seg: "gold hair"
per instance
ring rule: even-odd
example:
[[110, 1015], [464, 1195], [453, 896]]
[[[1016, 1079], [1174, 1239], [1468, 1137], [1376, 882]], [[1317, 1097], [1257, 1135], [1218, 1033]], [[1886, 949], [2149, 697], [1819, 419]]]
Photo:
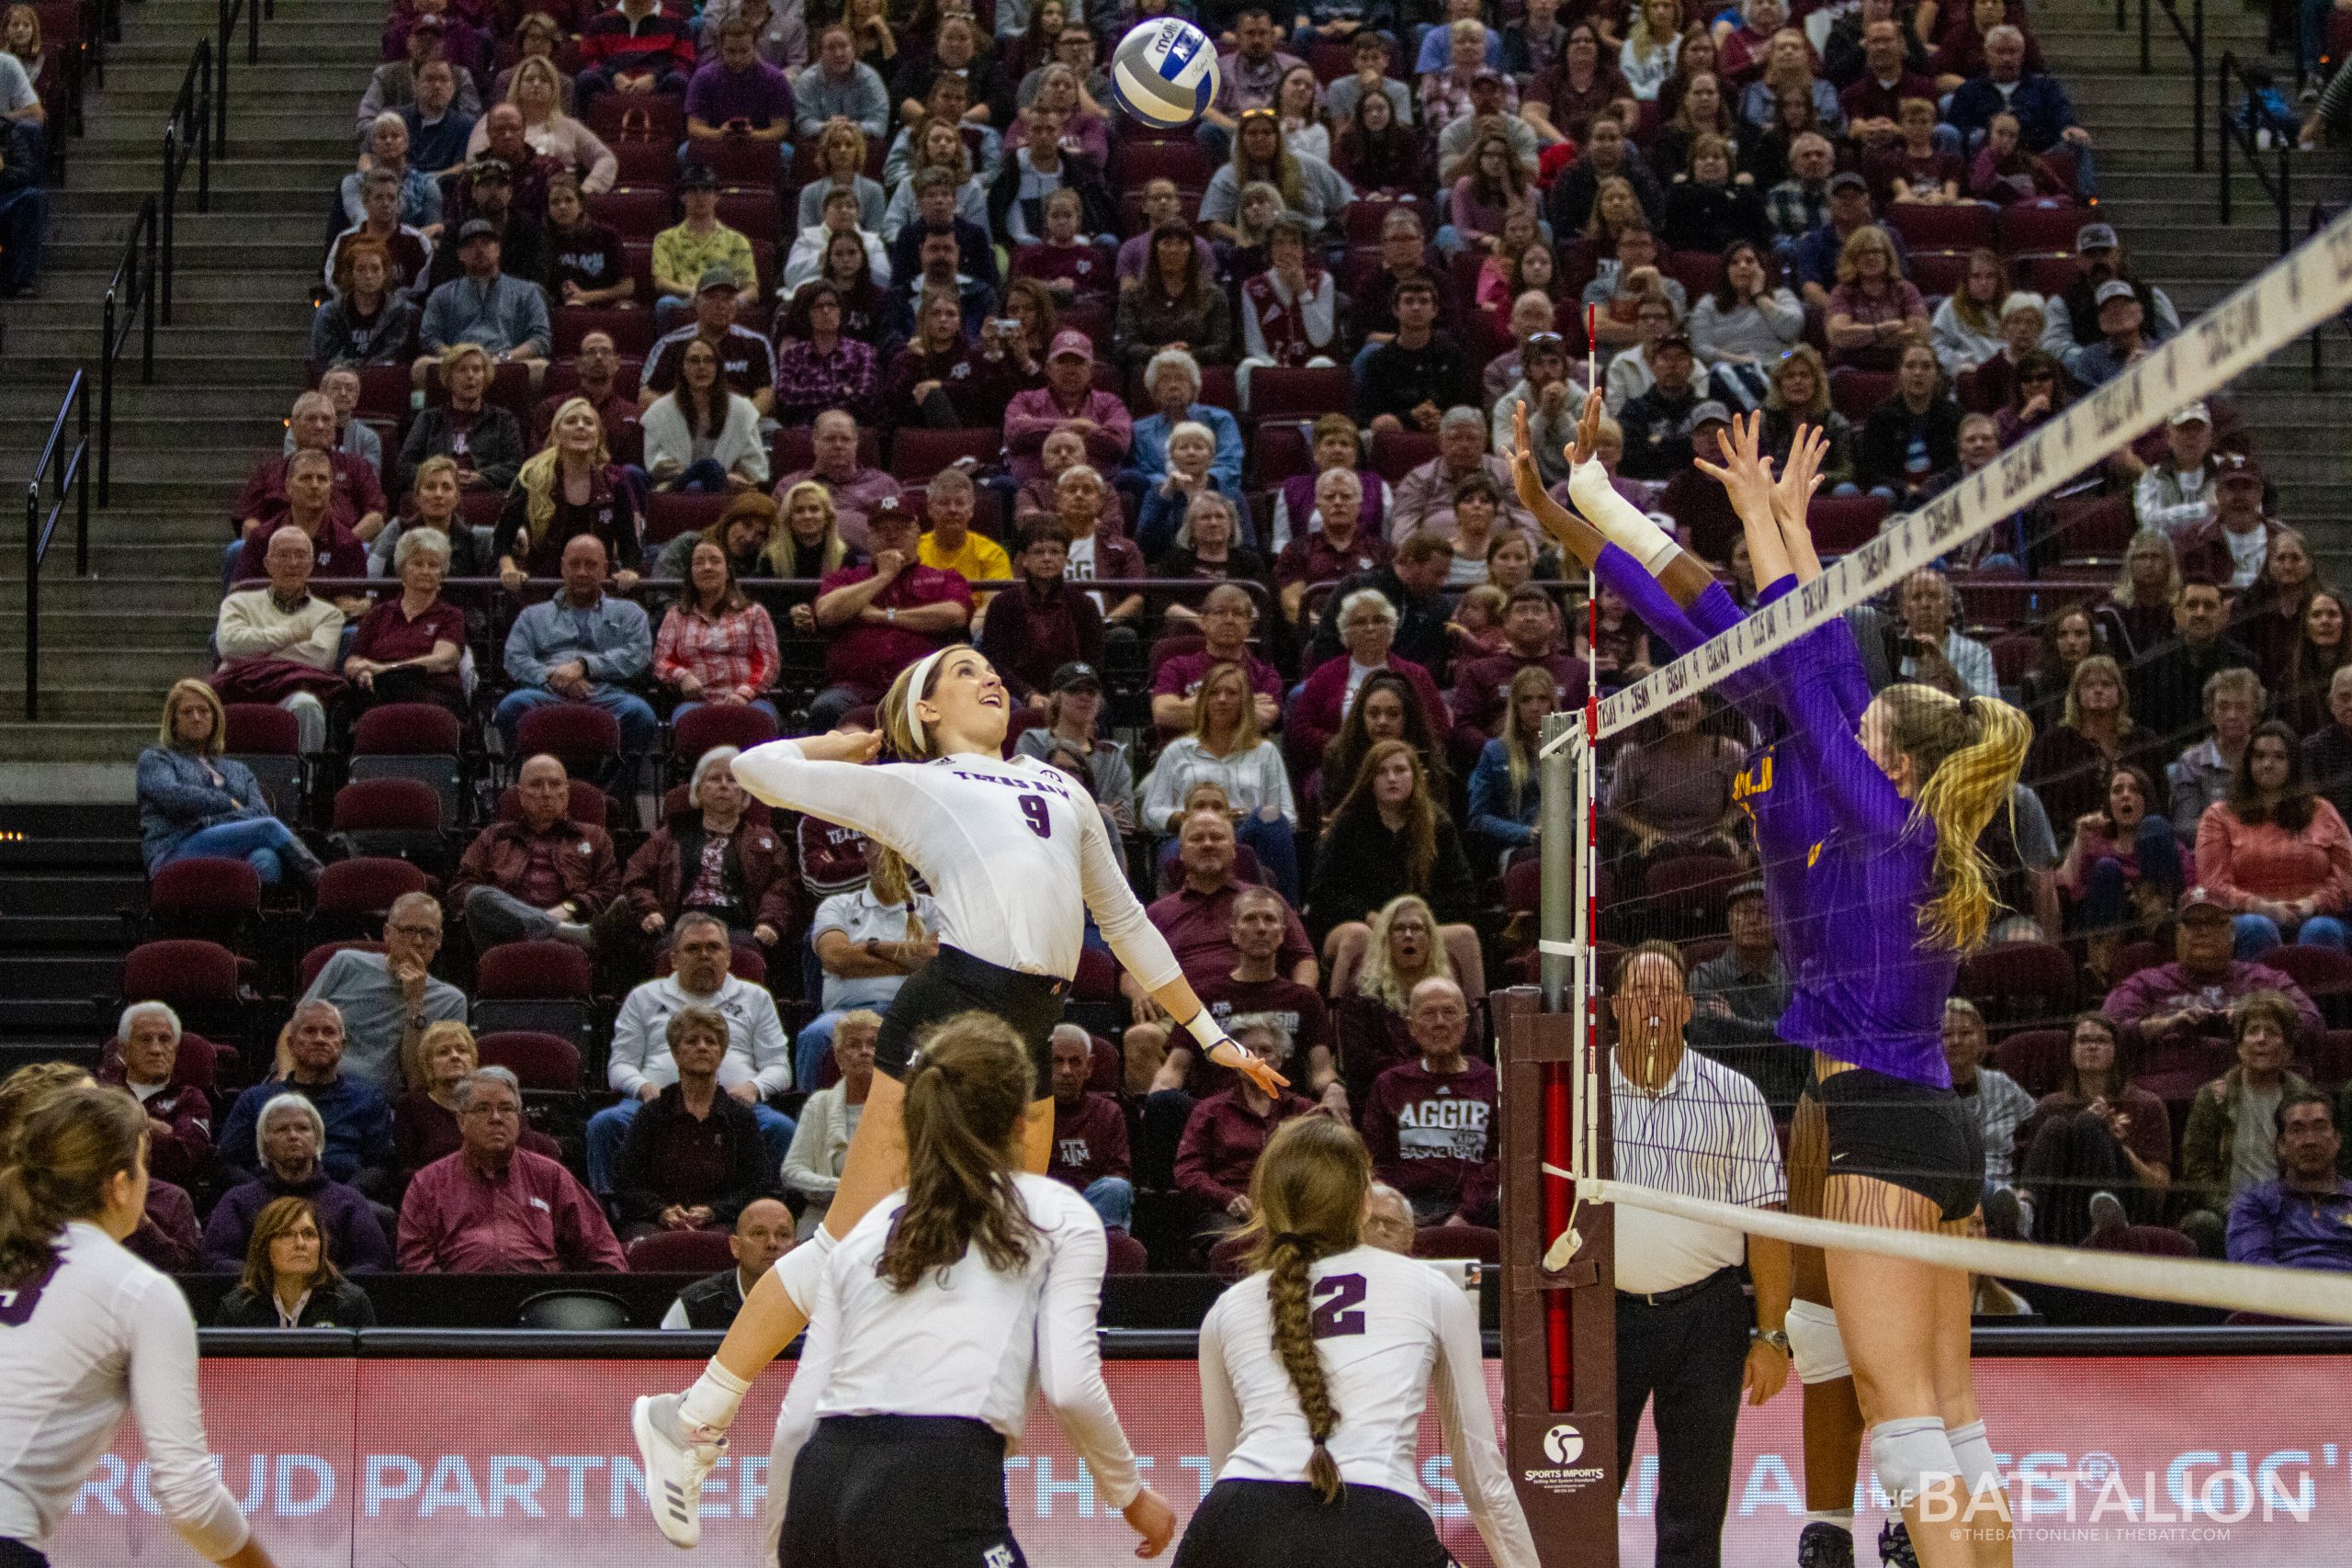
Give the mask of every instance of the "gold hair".
[[76, 1070], [77, 1081], [56, 1083], [43, 1094], [39, 1084], [20, 1105], [0, 1156], [0, 1287], [17, 1287], [54, 1264], [58, 1235], [69, 1221], [96, 1218], [107, 1207], [108, 1187], [116, 1174], [141, 1168], [147, 1137], [147, 1113], [126, 1090], [93, 1083]]
[[1996, 810], [2008, 802], [2032, 738], [2032, 725], [2019, 710], [1997, 699], [1971, 697], [1963, 701], [1914, 682], [1889, 686], [1877, 700], [1888, 705], [1890, 744], [1912, 760], [1917, 782], [1911, 824], [1931, 823], [1937, 837], [1934, 853], [1935, 893], [1921, 908], [1921, 928], [1929, 943], [1948, 950], [1967, 951], [1982, 942], [1994, 909], [1989, 864], [1977, 841]]
[[411, 1059], [403, 1064], [405, 1077], [412, 1089], [426, 1089], [430, 1081], [429, 1066], [435, 1054], [443, 1043], [454, 1038], [463, 1042], [469, 1060], [469, 1072], [481, 1066], [478, 1042], [470, 1028], [462, 1021], [444, 1020], [431, 1023], [418, 1035]]
[[[553, 523], [556, 510], [556, 476], [560, 458], [556, 433], [576, 407], [595, 415], [595, 406], [583, 398], [572, 397], [558, 408], [550, 421], [548, 445], [520, 466], [514, 483], [523, 492], [526, 502], [525, 536], [516, 558], [531, 554]], [[599, 472], [610, 463], [610, 455], [601, 419], [597, 417], [598, 439], [592, 463]], [[459, 344], [450, 350], [452, 356], [464, 347], [481, 352], [476, 344]]]
[[213, 720], [210, 737], [202, 750], [206, 756], [220, 756], [225, 751], [225, 707], [217, 693], [208, 682], [198, 678], [189, 677], [175, 682], [167, 694], [163, 708], [157, 743], [165, 750], [179, 750], [175, 716], [182, 699], [190, 694], [201, 695], [210, 709]]

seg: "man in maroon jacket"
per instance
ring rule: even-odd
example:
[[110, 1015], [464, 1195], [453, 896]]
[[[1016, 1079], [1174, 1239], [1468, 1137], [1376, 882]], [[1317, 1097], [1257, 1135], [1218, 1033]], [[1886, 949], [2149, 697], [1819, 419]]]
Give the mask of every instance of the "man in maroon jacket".
[[1020, 585], [992, 598], [978, 645], [1015, 697], [1042, 714], [1064, 674], [1081, 669], [1101, 687], [1091, 671], [1101, 663], [1104, 639], [1101, 615], [1091, 596], [1065, 581], [1069, 543], [1048, 524], [1041, 522], [1023, 529], [1014, 564]]
[[1458, 665], [1452, 705], [1456, 723], [1455, 742], [1473, 753], [1500, 733], [1510, 683], [1521, 669], [1540, 663], [1553, 673], [1557, 687], [1556, 703], [1562, 711], [1584, 702], [1588, 674], [1583, 661], [1558, 649], [1558, 620], [1549, 593], [1531, 582], [1514, 589], [1507, 600], [1502, 626], [1507, 651], [1463, 661]]
[[233, 507], [234, 520], [244, 540], [263, 537], [288, 514], [285, 483], [293, 453], [312, 448], [327, 455], [332, 469], [333, 489], [327, 514], [363, 543], [372, 540], [386, 524], [387, 503], [375, 469], [362, 457], [339, 448], [337, 419], [333, 401], [322, 391], [299, 395], [292, 405], [288, 424], [293, 442], [291, 450], [257, 460]]
[[569, 816], [570, 781], [560, 760], [545, 754], [527, 759], [517, 779], [520, 821], [498, 821], [484, 829], [467, 848], [447, 897], [451, 908], [464, 917], [478, 953], [504, 942], [554, 938], [585, 947], [593, 945], [591, 924], [621, 892], [621, 873], [605, 829], [572, 820]]
[[1110, 1096], [1088, 1090], [1094, 1063], [1091, 1036], [1080, 1026], [1067, 1023], [1057, 1026], [1051, 1035], [1054, 1138], [1047, 1175], [1080, 1191], [1110, 1230], [1129, 1230], [1134, 1201], [1125, 1112]]
[[961, 637], [974, 610], [970, 588], [961, 573], [923, 566], [916, 554], [922, 530], [912, 513], [895, 498], [886, 498], [867, 519], [875, 554], [871, 564], [838, 569], [822, 579], [813, 612], [819, 628], [827, 635], [826, 685], [809, 707], [809, 726], [816, 732], [831, 728], [851, 709], [877, 702], [899, 672], [935, 649]]
[[1464, 1055], [1468, 1010], [1460, 988], [1450, 979], [1432, 977], [1417, 984], [1409, 998], [1408, 1026], [1421, 1055], [1382, 1072], [1369, 1093], [1361, 1123], [1377, 1178], [1407, 1195], [1418, 1224], [1427, 1225], [1492, 1225], [1497, 1216], [1498, 1129], [1494, 1122], [1498, 1081], [1491, 1066]]
[[1195, 696], [1208, 671], [1219, 663], [1240, 663], [1248, 674], [1255, 701], [1256, 719], [1262, 731], [1279, 727], [1283, 683], [1278, 670], [1251, 651], [1248, 642], [1255, 629], [1256, 603], [1248, 592], [1229, 582], [1212, 589], [1201, 604], [1199, 626], [1204, 644], [1198, 651], [1172, 656], [1160, 662], [1155, 677], [1151, 710], [1154, 722], [1164, 733], [1182, 734], [1192, 727]]
[[[1229, 1229], [1235, 1222], [1246, 1222], [1254, 1211], [1247, 1192], [1256, 1163], [1275, 1128], [1290, 1119], [1317, 1111], [1313, 1102], [1287, 1091], [1277, 1100], [1263, 1094], [1251, 1080], [1236, 1077], [1232, 1087], [1196, 1104], [1185, 1127], [1175, 1165], [1176, 1187], [1193, 1206], [1204, 1234]], [[1280, 1068], [1289, 1060], [1293, 1041], [1280, 1024], [1261, 1015], [1243, 1015], [1232, 1021], [1231, 1035], [1237, 1043]]]

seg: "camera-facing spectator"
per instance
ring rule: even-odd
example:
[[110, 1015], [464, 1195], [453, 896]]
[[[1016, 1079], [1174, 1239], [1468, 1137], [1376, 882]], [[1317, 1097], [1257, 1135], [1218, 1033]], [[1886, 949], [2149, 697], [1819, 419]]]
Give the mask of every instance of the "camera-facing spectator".
[[[413, 1088], [393, 1101], [397, 1178], [402, 1189], [422, 1168], [459, 1150], [462, 1141], [456, 1106], [456, 1087], [481, 1066], [479, 1049], [471, 1030], [461, 1021], [434, 1022], [424, 1032], [408, 1059], [408, 1077]], [[553, 1138], [526, 1125], [521, 1135], [522, 1147], [552, 1157], [560, 1157], [560, 1146]]]
[[876, 554], [871, 564], [836, 569], [821, 580], [813, 613], [817, 627], [827, 635], [826, 686], [809, 705], [809, 726], [820, 731], [832, 728], [852, 709], [876, 702], [900, 670], [963, 636], [972, 615], [972, 591], [960, 574], [922, 565], [919, 556], [920, 527], [912, 513], [893, 496], [877, 506], [866, 524]]
[[1052, 1032], [1053, 1149], [1047, 1174], [1080, 1192], [1110, 1230], [1129, 1230], [1135, 1202], [1125, 1113], [1114, 1098], [1089, 1089], [1094, 1060], [1091, 1038], [1082, 1027], [1064, 1022]]
[[[458, 230], [455, 246], [460, 275], [436, 286], [427, 299], [418, 333], [424, 355], [413, 369], [421, 387], [430, 368], [451, 348], [466, 343], [477, 345], [495, 363], [541, 364], [547, 359], [552, 338], [544, 292], [529, 276], [502, 270], [503, 242], [499, 227], [488, 218], [469, 218]], [[457, 385], [450, 379], [454, 403]]]
[[666, 819], [632, 857], [623, 877], [624, 901], [616, 905], [647, 942], [665, 946], [669, 931], [689, 911], [707, 913], [766, 950], [773, 950], [795, 925], [796, 879], [790, 850], [770, 824], [746, 819], [750, 797], [732, 775], [738, 748], [718, 747], [702, 754], [688, 782], [686, 808]]
[[332, 1004], [343, 1019], [345, 1033], [345, 1067], [389, 1097], [400, 1093], [409, 1080], [408, 1065], [415, 1061], [424, 1032], [438, 1021], [463, 1021], [469, 1010], [463, 992], [429, 974], [443, 940], [443, 913], [436, 898], [419, 890], [396, 898], [385, 919], [383, 953], [345, 947], [329, 958], [302, 998]]
[[2097, 1194], [2113, 1196], [2127, 1217], [2154, 1220], [2173, 1180], [2171, 1121], [2165, 1103], [2133, 1081], [2119, 1025], [2105, 1015], [2088, 1012], [2072, 1022], [2067, 1068], [2057, 1089], [2042, 1097], [2017, 1132], [2013, 1150], [2017, 1185], [2031, 1198], [2034, 1238], [2059, 1246], [2077, 1245], [2096, 1228], [2092, 1209]]
[[1460, 987], [1449, 979], [1431, 977], [1413, 987], [1407, 1016], [1419, 1056], [1387, 1068], [1375, 1079], [1359, 1118], [1377, 1176], [1407, 1196], [1418, 1225], [1492, 1225], [1498, 1217], [1499, 1127], [1494, 1122], [1498, 1082], [1491, 1066], [1464, 1055], [1469, 1012]]
[[[403, 526], [391, 552], [391, 565], [402, 589], [398, 595], [385, 595], [362, 617], [342, 667], [355, 702], [362, 707], [390, 703], [430, 703], [463, 716], [467, 699], [462, 666], [469, 637], [463, 611], [442, 598], [442, 585], [451, 570], [452, 536], [435, 526]], [[455, 500], [454, 474], [437, 473], [428, 478], [437, 502]], [[460, 518], [456, 520], [471, 555], [474, 537]], [[448, 465], [449, 459], [429, 458], [426, 465]]]
[[401, 1211], [398, 1247], [400, 1267], [409, 1272], [491, 1273], [622, 1271], [626, 1258], [597, 1203], [560, 1162], [519, 1147], [524, 1118], [521, 1089], [514, 1075], [503, 1067], [485, 1067], [458, 1082], [454, 1096], [461, 1134], [461, 1149], [424, 1168], [410, 1185]]
[[518, 748], [521, 717], [533, 707], [570, 703], [589, 703], [612, 714], [620, 730], [622, 783], [655, 739], [659, 724], [648, 702], [628, 685], [644, 676], [651, 664], [652, 640], [646, 611], [632, 602], [605, 593], [607, 558], [604, 543], [593, 535], [580, 533], [563, 544], [560, 563], [563, 589], [555, 598], [529, 605], [517, 617], [505, 643], [505, 672], [516, 684], [500, 703], [493, 717], [512, 755]]
[[2352, 1185], [2338, 1171], [2342, 1145], [2334, 1105], [2324, 1094], [2306, 1091], [2282, 1097], [2275, 1111], [2278, 1177], [2241, 1190], [2232, 1204], [2227, 1222], [2226, 1255], [2230, 1261], [2281, 1267], [2352, 1271]]
[[137, 766], [137, 794], [144, 865], [150, 875], [175, 859], [204, 855], [241, 859], [253, 865], [266, 886], [291, 877], [309, 884], [323, 869], [314, 853], [273, 811], [267, 795], [246, 765], [225, 755], [225, 708], [214, 687], [192, 677], [175, 682], [165, 698], [158, 739], [141, 752]]
[[366, 1292], [345, 1277], [333, 1260], [316, 1205], [303, 1197], [285, 1196], [270, 1201], [254, 1220], [239, 1284], [222, 1298], [214, 1316], [215, 1326], [239, 1328], [361, 1328], [376, 1326], [376, 1314]]
[[756, 1283], [794, 1245], [794, 1227], [791, 1211], [777, 1198], [760, 1198], [745, 1205], [737, 1217], [729, 1237], [729, 1249], [735, 1260], [729, 1268], [684, 1289], [660, 1323], [663, 1329], [724, 1330], [729, 1326]]
[[829, 1046], [841, 1073], [837, 1081], [810, 1094], [804, 1103], [782, 1167], [783, 1184], [806, 1201], [797, 1229], [801, 1239], [811, 1235], [826, 1216], [872, 1085], [881, 1015], [868, 1008], [854, 1008], [842, 1013], [834, 1023]]
[[331, 1003], [308, 998], [297, 1004], [282, 1036], [275, 1072], [240, 1095], [216, 1134], [216, 1146], [228, 1164], [248, 1172], [257, 1169], [260, 1149], [254, 1139], [263, 1108], [289, 1093], [313, 1106], [322, 1119], [324, 1141], [315, 1156], [332, 1177], [372, 1191], [389, 1175], [394, 1153], [389, 1100], [373, 1083], [342, 1070], [346, 1036], [341, 1012]]
[[495, 822], [481, 830], [465, 851], [447, 897], [451, 909], [462, 915], [478, 953], [508, 941], [556, 939], [585, 947], [594, 944], [590, 924], [620, 893], [620, 874], [607, 833], [600, 827], [570, 818], [571, 782], [560, 759], [542, 754], [526, 759], [516, 779], [520, 820]]
[[2310, 1091], [2312, 1085], [2288, 1066], [2298, 1041], [2299, 1008], [2288, 996], [2259, 990], [2237, 1002], [2229, 1016], [2237, 1065], [2195, 1093], [2181, 1144], [2181, 1175], [2190, 1202], [2199, 1207], [2180, 1224], [2208, 1257], [2220, 1255], [2223, 1216], [2240, 1193], [2278, 1175], [2277, 1112], [2287, 1098]]
[[[863, 557], [876, 549], [870, 532], [870, 518], [888, 502], [900, 502], [903, 492], [898, 481], [883, 469], [864, 465], [860, 457], [861, 434], [857, 420], [846, 411], [831, 410], [818, 414], [811, 429], [813, 460], [809, 468], [782, 475], [773, 490], [786, 512], [787, 524], [793, 524], [794, 493], [804, 482], [815, 482], [831, 501], [833, 528], [852, 554]], [[828, 572], [840, 564], [828, 559], [823, 565]], [[791, 575], [816, 575], [814, 571], [801, 570]]]
[[[236, 1271], [244, 1265], [252, 1232], [260, 1213], [276, 1200], [294, 1196], [310, 1201], [334, 1256], [355, 1272], [390, 1268], [392, 1256], [375, 1207], [356, 1187], [334, 1179], [325, 1166], [329, 1130], [316, 1104], [303, 1094], [277, 1085], [262, 1085], [247, 1093], [266, 1097], [257, 1113], [222, 1128], [221, 1153], [241, 1166], [250, 1160], [255, 1169], [247, 1179], [223, 1192], [208, 1221], [203, 1239], [204, 1267], [214, 1271]], [[225, 1140], [233, 1134], [239, 1142], [232, 1145]]]
[[131, 1002], [120, 1014], [113, 1042], [105, 1052], [96, 1076], [99, 1083], [120, 1085], [135, 1096], [146, 1112], [149, 1124], [148, 1167], [154, 1177], [183, 1185], [209, 1165], [213, 1150], [210, 1101], [202, 1089], [178, 1079], [177, 1062], [183, 1030], [176, 1012], [162, 1001]]
[[771, 1160], [751, 1108], [719, 1088], [718, 1071], [729, 1050], [730, 1027], [728, 1018], [713, 1008], [694, 1003], [671, 1013], [663, 1035], [677, 1075], [630, 1120], [615, 1172], [615, 1202], [630, 1238], [667, 1231], [730, 1228], [745, 1204], [774, 1190], [779, 1161]]
[[696, 61], [695, 38], [691, 20], [664, 7], [661, 0], [621, 0], [610, 10], [596, 15], [582, 28], [579, 41], [578, 95], [584, 111], [603, 94], [618, 94], [627, 99], [651, 94], [684, 95]]
[[[1247, 1190], [1257, 1161], [1276, 1126], [1297, 1116], [1317, 1112], [1316, 1103], [1286, 1090], [1278, 1100], [1262, 1093], [1253, 1081], [1236, 1074], [1231, 1086], [1200, 1101], [1191, 1110], [1175, 1161], [1176, 1188], [1194, 1207], [1204, 1232], [1219, 1232], [1247, 1222], [1253, 1212]], [[1235, 1043], [1281, 1070], [1288, 1061], [1294, 1046], [1287, 1029], [1261, 1015], [1238, 1015], [1229, 1021], [1228, 1032]]]
[[[392, 490], [397, 494], [412, 486], [420, 465], [431, 457], [448, 457], [457, 462], [461, 488], [473, 492], [509, 491], [526, 457], [521, 426], [511, 411], [486, 400], [492, 375], [492, 350], [478, 341], [427, 342], [425, 355], [415, 363], [420, 379], [428, 365], [439, 367], [447, 393], [446, 401], [430, 404], [416, 415], [392, 468]], [[494, 247], [494, 242], [477, 240], [472, 248]], [[537, 299], [537, 288], [518, 284]], [[468, 287], [459, 283], [442, 286], [446, 289]]]

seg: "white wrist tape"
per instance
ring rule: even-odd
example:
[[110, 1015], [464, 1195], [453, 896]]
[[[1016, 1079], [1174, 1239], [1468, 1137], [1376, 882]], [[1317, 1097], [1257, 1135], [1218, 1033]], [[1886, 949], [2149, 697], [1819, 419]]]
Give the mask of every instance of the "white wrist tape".
[[1654, 573], [1680, 547], [1652, 519], [1614, 490], [1604, 464], [1595, 457], [1573, 466], [1568, 482], [1569, 499], [1579, 513], [1602, 535]]

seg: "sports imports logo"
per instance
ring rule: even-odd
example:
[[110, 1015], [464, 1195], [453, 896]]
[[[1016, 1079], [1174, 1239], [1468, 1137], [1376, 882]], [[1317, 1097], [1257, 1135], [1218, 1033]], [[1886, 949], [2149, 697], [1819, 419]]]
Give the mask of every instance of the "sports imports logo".
[[1521, 1470], [1522, 1483], [1553, 1494], [1569, 1494], [1603, 1480], [1605, 1472], [1600, 1465], [1578, 1465], [1586, 1446], [1584, 1435], [1574, 1424], [1563, 1422], [1553, 1425], [1543, 1433], [1538, 1444], [1546, 1465]]
[[1544, 1433], [1542, 1444], [1545, 1457], [1555, 1466], [1572, 1465], [1582, 1454], [1584, 1448], [1583, 1436], [1574, 1426], [1563, 1423], [1553, 1427]]

